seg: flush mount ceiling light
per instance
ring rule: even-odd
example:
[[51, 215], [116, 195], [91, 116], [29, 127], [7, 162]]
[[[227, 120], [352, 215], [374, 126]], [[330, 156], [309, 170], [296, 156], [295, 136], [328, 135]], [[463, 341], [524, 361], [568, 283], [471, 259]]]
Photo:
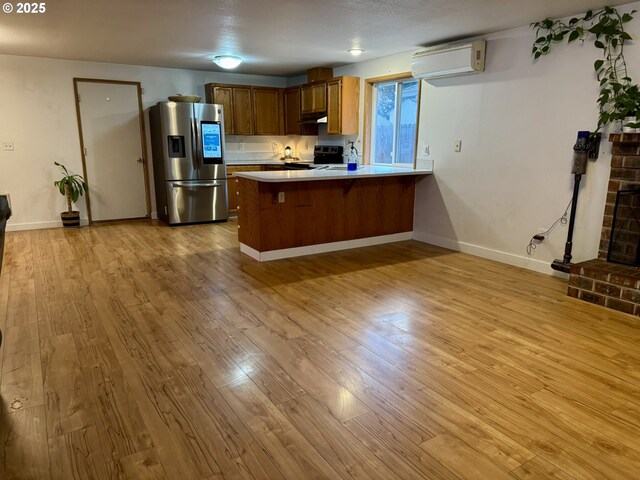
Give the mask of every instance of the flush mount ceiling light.
[[366, 51], [360, 48], [353, 48], [346, 51], [349, 51], [347, 52], [354, 56], [358, 56]]
[[227, 69], [233, 69], [237, 67], [242, 62], [242, 58], [238, 56], [232, 55], [222, 55], [214, 57], [213, 62], [222, 68]]

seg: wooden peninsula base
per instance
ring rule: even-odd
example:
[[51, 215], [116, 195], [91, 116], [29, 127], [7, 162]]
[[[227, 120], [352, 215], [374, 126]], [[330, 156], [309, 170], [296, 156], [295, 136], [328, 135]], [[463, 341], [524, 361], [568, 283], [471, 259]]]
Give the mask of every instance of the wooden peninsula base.
[[242, 251], [258, 260], [263, 261], [409, 239], [413, 228], [413, 212], [416, 175], [431, 173], [406, 169], [410, 174], [389, 175], [375, 174], [373, 166], [365, 172], [339, 172], [333, 175], [321, 172], [255, 172], [238, 175], [240, 204], [238, 215], [239, 239]]

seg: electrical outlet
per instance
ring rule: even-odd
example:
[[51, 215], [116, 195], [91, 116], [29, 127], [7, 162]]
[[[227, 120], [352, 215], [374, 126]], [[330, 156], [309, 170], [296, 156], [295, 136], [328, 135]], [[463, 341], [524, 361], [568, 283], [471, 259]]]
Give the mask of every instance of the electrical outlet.
[[426, 144], [424, 144], [423, 151], [425, 156], [429, 156], [430, 154], [430, 145]]
[[285, 192], [279, 192], [278, 195], [278, 203], [284, 203], [285, 201]]
[[460, 139], [456, 139], [454, 145], [454, 152], [461, 152], [462, 145], [462, 141]]
[[238, 149], [239, 151], [243, 151], [245, 150], [245, 146], [244, 142], [239, 142], [238, 145]]
[[5, 151], [14, 151], [14, 146], [13, 142], [2, 142], [2, 150]]

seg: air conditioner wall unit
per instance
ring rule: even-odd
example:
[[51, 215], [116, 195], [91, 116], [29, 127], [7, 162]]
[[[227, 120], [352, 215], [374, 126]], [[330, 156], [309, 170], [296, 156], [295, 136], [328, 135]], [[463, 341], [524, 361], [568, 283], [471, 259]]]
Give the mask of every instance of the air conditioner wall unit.
[[412, 56], [411, 68], [413, 77], [419, 79], [433, 79], [482, 72], [485, 66], [485, 55], [486, 41], [474, 41], [474, 42], [452, 45], [436, 46], [417, 53]]

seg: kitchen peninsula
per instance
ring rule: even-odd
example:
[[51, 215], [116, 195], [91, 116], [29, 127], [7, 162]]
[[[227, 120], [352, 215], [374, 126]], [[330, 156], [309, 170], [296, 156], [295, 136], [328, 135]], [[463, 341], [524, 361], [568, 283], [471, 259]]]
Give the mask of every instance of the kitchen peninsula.
[[240, 196], [240, 206], [238, 214], [239, 242], [242, 252], [260, 261], [264, 261], [410, 239], [413, 226], [413, 215], [415, 179], [432, 173], [431, 169], [416, 169], [375, 166], [366, 166], [354, 171], [348, 171], [338, 167], [310, 170], [243, 172], [237, 173]]

